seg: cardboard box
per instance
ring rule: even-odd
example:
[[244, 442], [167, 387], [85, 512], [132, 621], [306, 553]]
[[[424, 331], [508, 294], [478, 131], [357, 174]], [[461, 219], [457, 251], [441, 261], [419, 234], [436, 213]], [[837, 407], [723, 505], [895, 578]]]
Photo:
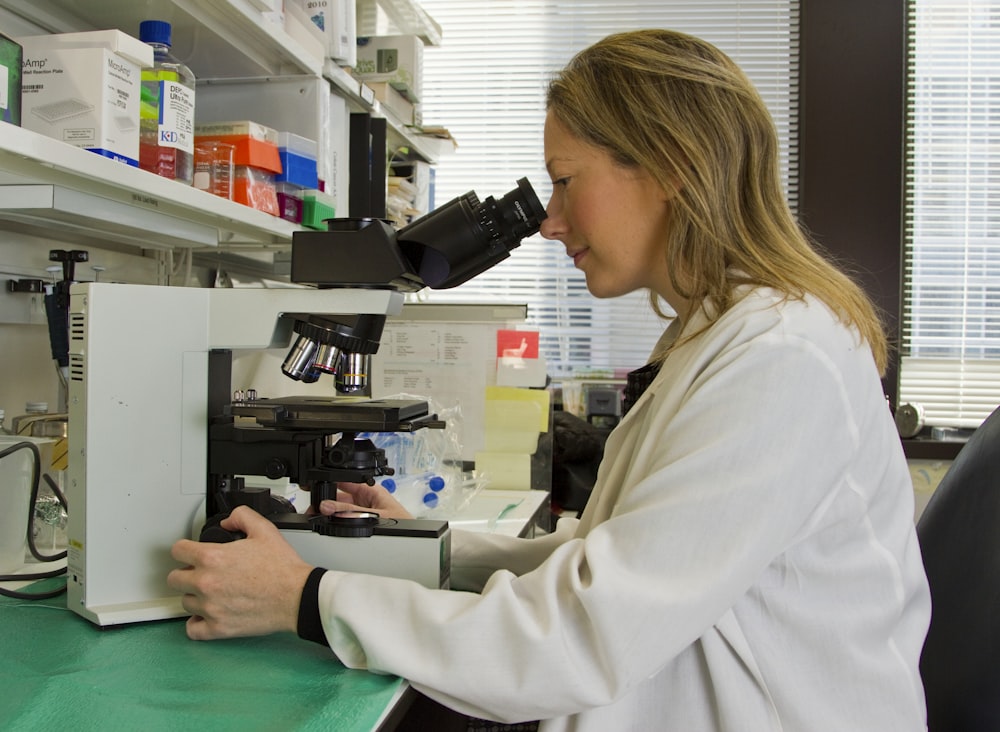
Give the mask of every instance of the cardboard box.
[[306, 15], [316, 27], [320, 29], [325, 37], [326, 56], [342, 66], [355, 66], [357, 54], [357, 24], [355, 0], [286, 0], [286, 12], [290, 14]]
[[17, 38], [23, 49], [21, 113], [22, 127], [137, 167], [139, 155], [139, 113], [142, 67], [153, 65], [153, 52], [150, 46], [116, 29], [83, 33], [55, 34]]
[[344, 216], [349, 209], [350, 123], [351, 112], [348, 100], [336, 91], [331, 91], [328, 96], [329, 108], [329, 121], [325, 128], [326, 139], [320, 148], [318, 163], [319, 188], [333, 198], [336, 210]]
[[290, 37], [300, 44], [307, 53], [315, 58], [322, 64], [327, 57], [327, 44], [325, 32], [318, 27], [309, 17], [301, 3], [289, 1], [285, 7], [283, 15], [283, 27]]
[[418, 36], [411, 35], [381, 36], [359, 37], [357, 43], [357, 59], [355, 71], [365, 81], [393, 83], [397, 90], [402, 87], [411, 92], [416, 99], [420, 99], [422, 93], [423, 42]]
[[21, 85], [22, 47], [12, 39], [0, 34], [0, 120], [17, 125], [21, 125]]
[[419, 212], [416, 216], [425, 215], [434, 208], [434, 180], [435, 172], [433, 166], [425, 161], [417, 160], [393, 162], [391, 166], [393, 175], [407, 178], [416, 191], [411, 200], [413, 208]]
[[80, 49], [104, 48], [120, 56], [141, 67], [153, 66], [153, 48], [138, 39], [118, 30], [111, 29], [96, 31], [54, 34], [17, 38], [23, 46], [29, 43], [33, 46], [45, 48]]
[[382, 105], [382, 109], [386, 110], [401, 123], [405, 125], [413, 125], [415, 121], [415, 109], [414, 104], [406, 95], [406, 90], [402, 93], [393, 86], [394, 82], [378, 82], [369, 80], [364, 83], [373, 90], [374, 96]]

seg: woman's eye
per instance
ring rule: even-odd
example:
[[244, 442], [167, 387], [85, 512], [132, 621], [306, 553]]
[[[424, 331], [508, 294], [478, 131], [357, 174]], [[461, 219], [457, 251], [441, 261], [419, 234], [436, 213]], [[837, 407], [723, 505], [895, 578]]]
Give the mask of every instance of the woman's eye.
[[553, 184], [554, 186], [561, 185], [565, 185], [567, 184], [569, 179], [568, 177], [563, 177], [565, 178], [561, 178], [553, 180]]

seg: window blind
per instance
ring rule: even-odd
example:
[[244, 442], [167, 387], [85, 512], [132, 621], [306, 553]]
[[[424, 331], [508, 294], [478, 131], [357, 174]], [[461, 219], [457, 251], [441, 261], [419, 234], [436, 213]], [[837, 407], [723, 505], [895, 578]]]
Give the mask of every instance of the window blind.
[[[797, 189], [796, 129], [798, 42], [798, 1], [782, 0], [631, 0], [628, 4], [593, 0], [423, 0], [422, 6], [442, 27], [442, 45], [425, 49], [422, 109], [425, 124], [447, 126], [459, 145], [455, 152], [443, 156], [436, 167], [435, 198], [438, 206], [473, 189], [481, 197], [507, 194], [521, 177], [528, 177], [545, 206], [552, 190], [544, 165], [542, 134], [546, 85], [553, 72], [561, 68], [577, 51], [613, 32], [650, 27], [668, 27], [697, 35], [719, 46], [744, 68], [766, 100], [782, 139], [783, 168], [788, 171], [785, 183], [793, 208]], [[587, 293], [584, 277], [566, 256], [563, 245], [537, 236], [525, 240], [504, 262], [454, 290], [421, 292], [419, 297], [430, 302], [504, 302], [528, 304], [529, 326], [540, 330], [540, 346], [553, 379], [583, 373], [619, 374], [644, 364], [665, 324], [652, 313], [645, 292], [609, 300], [598, 300]]]
[[899, 400], [922, 406], [927, 424], [934, 426], [977, 427], [1000, 402], [1000, 130], [995, 121], [1000, 118], [1000, 3], [996, 0], [911, 0], [908, 4], [909, 44], [906, 222], [902, 359]]

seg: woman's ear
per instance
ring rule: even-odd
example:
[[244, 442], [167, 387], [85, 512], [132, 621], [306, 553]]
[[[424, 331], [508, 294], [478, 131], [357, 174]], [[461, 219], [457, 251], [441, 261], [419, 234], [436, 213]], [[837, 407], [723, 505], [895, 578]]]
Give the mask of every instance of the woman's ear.
[[665, 202], [670, 202], [675, 198], [683, 187], [684, 184], [679, 175], [675, 173], [667, 176], [666, 182], [662, 184], [663, 192], [663, 196], [662, 200]]

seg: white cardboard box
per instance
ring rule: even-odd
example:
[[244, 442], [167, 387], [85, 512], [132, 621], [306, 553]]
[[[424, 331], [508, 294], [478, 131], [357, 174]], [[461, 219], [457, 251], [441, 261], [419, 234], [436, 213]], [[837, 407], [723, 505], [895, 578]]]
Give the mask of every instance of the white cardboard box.
[[334, 198], [336, 212], [347, 212], [349, 205], [349, 176], [350, 108], [347, 99], [336, 92], [331, 92], [328, 97], [329, 107], [328, 123], [324, 128], [320, 143], [320, 153], [318, 161], [318, 174], [324, 185], [323, 190]]
[[417, 35], [389, 35], [357, 38], [357, 62], [354, 70], [366, 81], [385, 82], [405, 86], [419, 100], [422, 94], [423, 42]]
[[326, 56], [342, 66], [354, 66], [357, 52], [357, 21], [355, 0], [286, 0], [286, 12], [297, 14], [301, 11], [325, 34], [326, 44]]
[[153, 65], [153, 52], [150, 46], [117, 30], [84, 33], [56, 34], [17, 38], [24, 51], [22, 78], [22, 126], [33, 131], [97, 153], [133, 166], [138, 166], [139, 148], [139, 111], [142, 67]]
[[285, 31], [309, 53], [322, 64], [327, 57], [327, 45], [325, 33], [310, 18], [307, 14], [303, 3], [290, 0], [283, 10], [283, 24]]

